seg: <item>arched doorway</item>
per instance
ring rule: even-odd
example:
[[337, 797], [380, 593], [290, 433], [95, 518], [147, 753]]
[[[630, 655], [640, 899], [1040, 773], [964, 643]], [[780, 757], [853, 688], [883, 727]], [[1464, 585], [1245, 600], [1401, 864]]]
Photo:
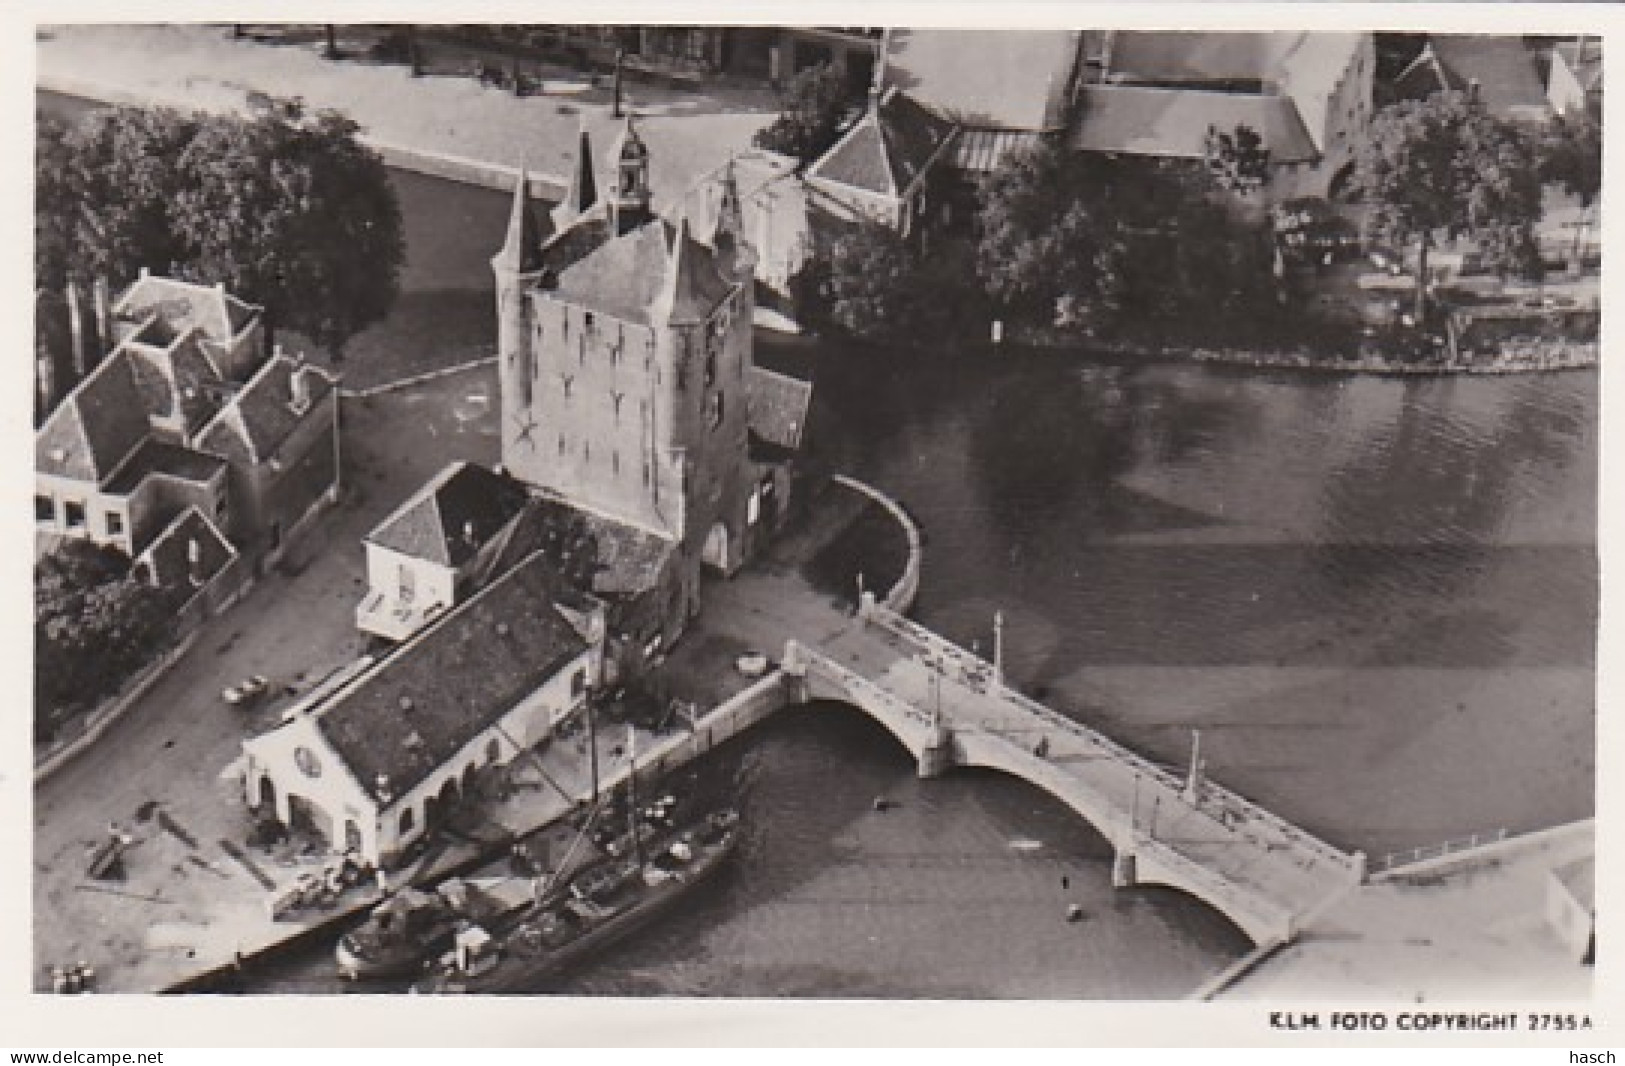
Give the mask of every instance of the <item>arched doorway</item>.
[[268, 775], [263, 775], [259, 778], [255, 809], [256, 813], [267, 816], [273, 817], [277, 816], [276, 803], [276, 786]]
[[331, 846], [334, 839], [332, 819], [327, 812], [304, 796], [289, 794], [288, 798], [290, 830], [314, 837], [322, 846]]
[[729, 563], [729, 535], [726, 525], [718, 521], [711, 528], [706, 538], [702, 551], [702, 562], [717, 569], [727, 571]]
[[459, 781], [455, 775], [447, 778], [438, 792], [425, 800], [425, 826], [431, 828], [443, 825], [450, 813], [457, 805], [460, 799]]
[[1356, 169], [1356, 163], [1351, 161], [1345, 163], [1335, 171], [1328, 186], [1327, 199], [1334, 202], [1353, 203], [1359, 194], [1353, 183]]

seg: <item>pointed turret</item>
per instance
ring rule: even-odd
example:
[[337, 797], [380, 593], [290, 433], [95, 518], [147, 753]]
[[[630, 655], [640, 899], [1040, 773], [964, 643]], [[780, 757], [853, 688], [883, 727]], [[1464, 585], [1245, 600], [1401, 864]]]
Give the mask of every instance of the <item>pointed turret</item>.
[[734, 161], [730, 158], [719, 184], [719, 197], [714, 235], [712, 240], [718, 259], [719, 268], [725, 277], [736, 278], [742, 274], [748, 274], [754, 267], [754, 255], [744, 236], [744, 221]]
[[533, 273], [542, 269], [542, 247], [546, 235], [531, 209], [528, 190], [529, 179], [525, 168], [521, 165], [516, 183], [505, 243], [492, 261], [493, 270], [513, 276]]
[[562, 230], [592, 209], [598, 201], [598, 196], [590, 137], [584, 120], [580, 127], [577, 153], [568, 189], [564, 198], [554, 209], [552, 217], [557, 230]]
[[674, 325], [688, 325], [703, 322], [730, 289], [720, 274], [711, 252], [691, 237], [687, 215], [679, 215], [669, 249], [666, 271], [660, 291], [650, 308], [650, 316], [654, 321]]
[[652, 217], [651, 206], [652, 196], [649, 183], [649, 150], [634, 127], [632, 114], [628, 112], [624, 126], [615, 143], [613, 154], [616, 169], [615, 186], [609, 201], [614, 221], [614, 230], [617, 235], [624, 234], [642, 225]]

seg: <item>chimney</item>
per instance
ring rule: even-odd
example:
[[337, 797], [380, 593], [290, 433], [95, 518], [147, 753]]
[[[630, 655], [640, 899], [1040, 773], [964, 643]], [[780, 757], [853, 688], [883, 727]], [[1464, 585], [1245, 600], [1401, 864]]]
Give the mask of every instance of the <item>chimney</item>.
[[387, 805], [393, 798], [389, 776], [385, 773], [378, 773], [375, 778], [374, 791], [382, 804]]
[[463, 536], [466, 542], [471, 546], [477, 544], [476, 526], [472, 520], [466, 520], [463, 527]]
[[203, 583], [203, 577], [201, 573], [201, 546], [194, 536], [187, 541], [187, 557], [189, 572], [189, 580], [193, 587], [200, 587]]
[[303, 369], [296, 369], [290, 376], [291, 401], [290, 405], [295, 414], [302, 414], [310, 408], [311, 400], [307, 372]]
[[94, 281], [93, 295], [96, 318], [98, 348], [102, 351], [110, 350], [113, 344], [113, 336], [111, 321], [109, 286], [105, 276], [99, 274]]
[[90, 368], [87, 359], [87, 349], [77, 284], [70, 278], [66, 284], [64, 292], [71, 338], [73, 363], [76, 379], [82, 380]]

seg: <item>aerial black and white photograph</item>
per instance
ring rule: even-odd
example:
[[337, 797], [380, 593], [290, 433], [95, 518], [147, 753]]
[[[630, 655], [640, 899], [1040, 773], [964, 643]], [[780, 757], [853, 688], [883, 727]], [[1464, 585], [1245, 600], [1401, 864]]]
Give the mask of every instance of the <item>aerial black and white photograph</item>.
[[1583, 1038], [1595, 996], [1603, 35], [1549, 17], [1482, 31], [1282, 23], [1273, 29], [1110, 27], [1109, 12], [1081, 7], [1046, 27], [68, 21], [33, 24], [34, 558], [30, 971], [34, 996], [135, 994], [1103, 1002], [1379, 1005], [1427, 1030], [1526, 1032], [1537, 1009]]

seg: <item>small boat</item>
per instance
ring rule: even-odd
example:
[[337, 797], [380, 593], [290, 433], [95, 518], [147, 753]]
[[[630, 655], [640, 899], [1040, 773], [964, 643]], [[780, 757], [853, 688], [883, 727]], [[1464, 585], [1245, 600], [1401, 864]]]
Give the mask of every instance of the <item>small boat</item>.
[[412, 991], [438, 994], [521, 993], [535, 990], [538, 981], [556, 974], [594, 952], [624, 938], [676, 904], [717, 873], [736, 848], [739, 840], [739, 817], [734, 810], [717, 811], [677, 831], [652, 858], [612, 859], [588, 868], [572, 880], [562, 896], [535, 904], [501, 934], [473, 925], [453, 935], [453, 947], [441, 960], [441, 972], [413, 987]]
[[452, 944], [459, 931], [473, 923], [497, 927], [535, 901], [535, 887], [529, 879], [510, 878], [484, 881], [449, 880], [431, 893], [408, 887], [376, 906], [363, 924], [340, 939], [334, 953], [340, 974], [354, 980], [374, 980], [415, 976]]

